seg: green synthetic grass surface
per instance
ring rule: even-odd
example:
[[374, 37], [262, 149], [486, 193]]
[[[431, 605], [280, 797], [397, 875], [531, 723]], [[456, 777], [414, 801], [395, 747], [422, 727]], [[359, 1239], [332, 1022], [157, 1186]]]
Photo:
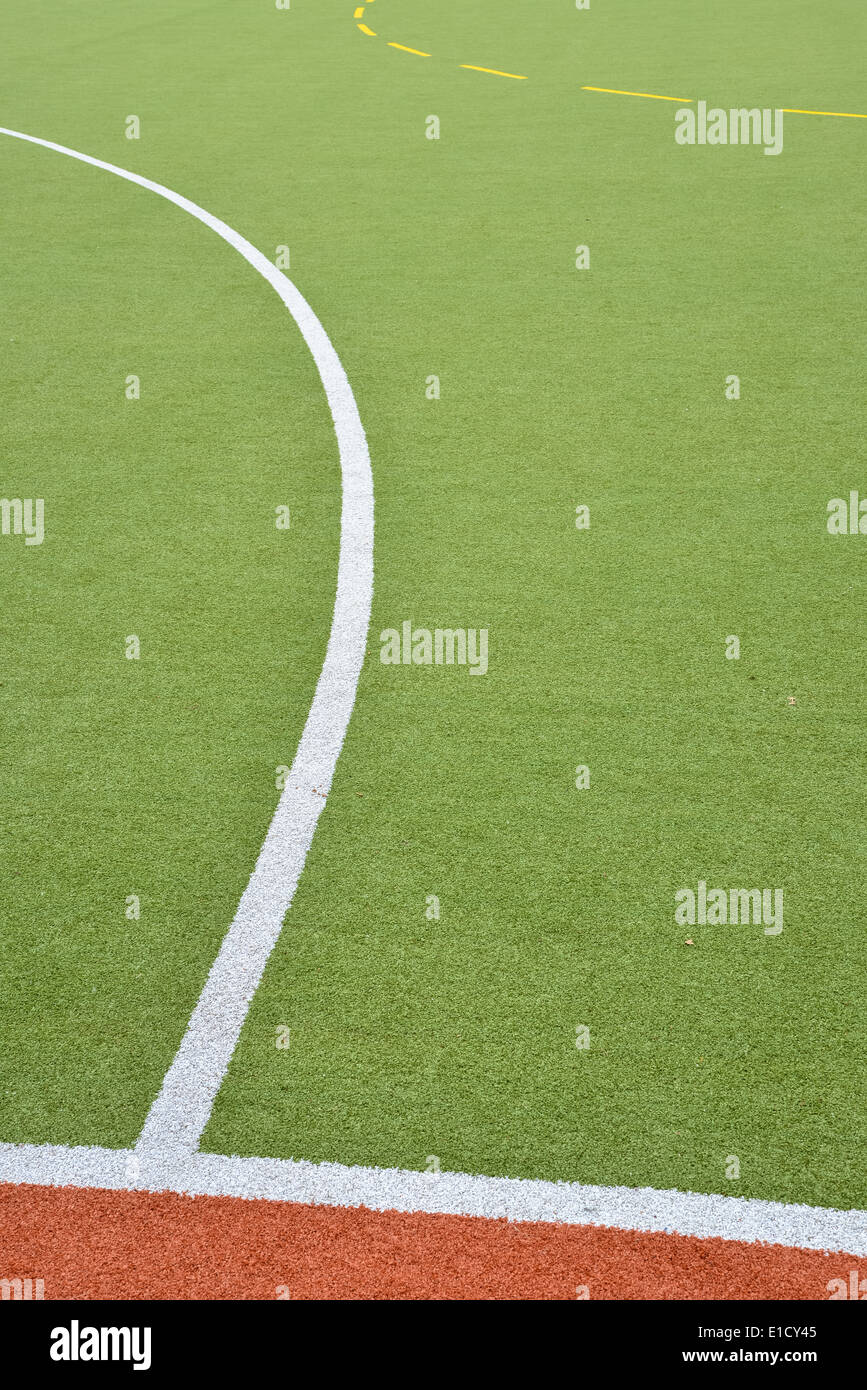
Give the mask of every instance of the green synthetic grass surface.
[[[863, 639], [862, 538], [826, 534], [826, 501], [862, 489], [864, 121], [788, 115], [783, 153], [675, 145], [673, 104], [580, 91], [584, 83], [747, 106], [867, 110], [859, 79], [866, 22], [857, 4], [595, 0], [587, 13], [553, 1], [374, 0], [359, 34], [350, 0], [124, 4], [14, 1], [0, 16], [2, 123], [131, 168], [195, 199], [268, 253], [290, 244], [291, 272], [341, 354], [369, 436], [377, 504], [376, 589], [367, 663], [331, 798], [202, 1145], [212, 1151], [424, 1168], [433, 1154], [445, 1169], [699, 1190], [846, 1206], [863, 1204]], [[0, 138], [5, 252], [1, 495], [46, 497], [46, 543], [1, 536], [3, 734], [0, 1140], [127, 1145], [135, 1139], [233, 914], [277, 798], [274, 767], [291, 762], [324, 652], [334, 593], [339, 497], [336, 445], [313, 365], [283, 305], [214, 234], [149, 193], [45, 150]], [[414, 625], [490, 629], [490, 672], [380, 665], [380, 630]], [[786, 928], [677, 926], [673, 894], [703, 878], [713, 887], [783, 887]], [[528, 75], [523, 83], [461, 69], [464, 62]], [[142, 895], [141, 921], [124, 920], [126, 894]], [[141, 375], [142, 400], [124, 400], [124, 377]], [[142, 637], [142, 661], [123, 659], [128, 633]], [[293, 508], [289, 534], [272, 525], [278, 503]], [[574, 270], [576, 244], [591, 246], [591, 270]], [[574, 529], [576, 504], [591, 506], [591, 530]], [[130, 113], [143, 122], [138, 143], [122, 136]], [[740, 375], [741, 400], [723, 398], [728, 374]], [[730, 633], [741, 636], [741, 660], [723, 659]], [[575, 766], [587, 763], [592, 787], [574, 790]], [[427, 894], [441, 899], [441, 921], [425, 920]], [[432, 53], [426, 60], [387, 47], [388, 39]], [[428, 115], [440, 116], [441, 140], [423, 138]], [[443, 383], [439, 402], [424, 398], [429, 374]], [[574, 1048], [579, 1024], [591, 1028], [590, 1051]]]

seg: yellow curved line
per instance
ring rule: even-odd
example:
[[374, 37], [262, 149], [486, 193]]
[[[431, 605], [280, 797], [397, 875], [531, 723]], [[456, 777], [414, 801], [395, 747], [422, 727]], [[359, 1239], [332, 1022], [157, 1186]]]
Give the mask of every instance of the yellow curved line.
[[373, 31], [363, 24], [359, 23], [357, 26], [358, 29], [365, 34], [373, 37], [377, 36]]
[[397, 49], [421, 56], [427, 57], [431, 57], [430, 53], [425, 53], [419, 50], [415, 50], [414, 48], [410, 48], [395, 42], [389, 42], [388, 45]]

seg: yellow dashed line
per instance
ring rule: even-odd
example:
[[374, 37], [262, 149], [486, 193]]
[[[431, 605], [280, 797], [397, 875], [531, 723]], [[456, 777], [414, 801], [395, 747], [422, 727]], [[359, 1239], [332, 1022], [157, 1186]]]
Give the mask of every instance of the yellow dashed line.
[[514, 74], [486, 68], [473, 65], [461, 64], [462, 68], [520, 80], [527, 80], [525, 75]]
[[822, 116], [828, 116], [852, 118], [867, 119], [867, 113], [849, 113], [806, 110], [795, 108], [781, 108], [786, 114], [810, 114]]
[[416, 50], [394, 42], [389, 42], [388, 46], [420, 56], [431, 57], [430, 53], [425, 53], [419, 50]]
[[[688, 104], [693, 104], [695, 99], [619, 89], [612, 89], [586, 85], [581, 90]], [[835, 112], [797, 108], [781, 108], [785, 114], [802, 114], [840, 118], [867, 119], [867, 113]], [[528, 80], [527, 76], [470, 64], [459, 64], [464, 69], [517, 80]], [[388, 40], [388, 46], [419, 56], [430, 58], [431, 54]], [[366, 24], [358, 23], [357, 28], [367, 36], [378, 37]], [[358, 21], [365, 12], [365, 6], [360, 6], [354, 10], [354, 18]], [[368, 5], [374, 3], [374, 0], [367, 0]]]
[[694, 99], [678, 98], [662, 95], [641, 92], [625, 91], [617, 89], [607, 89], [591, 86], [583, 86], [582, 90], [624, 95], [677, 102], [691, 103]]

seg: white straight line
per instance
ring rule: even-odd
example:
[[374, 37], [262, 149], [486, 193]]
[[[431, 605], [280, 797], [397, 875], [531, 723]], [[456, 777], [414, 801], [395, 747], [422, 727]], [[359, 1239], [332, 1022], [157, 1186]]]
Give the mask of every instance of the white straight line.
[[325, 391], [337, 438], [342, 478], [342, 513], [336, 596], [326, 656], [296, 756], [256, 864], [178, 1049], [138, 1140], [137, 1152], [174, 1156], [192, 1153], [197, 1147], [232, 1056], [250, 1004], [290, 906], [336, 766], [354, 704], [358, 680], [365, 652], [373, 589], [373, 487], [367, 443], [352, 390], [338, 356], [314, 312], [292, 282], [243, 236], [189, 199], [145, 177], [45, 139], [0, 127], [1, 134], [45, 147], [111, 173], [160, 195], [201, 221], [237, 251], [275, 290], [295, 321], [313, 357]]
[[445, 1172], [438, 1175], [413, 1171], [198, 1153], [165, 1158], [128, 1149], [20, 1145], [0, 1143], [0, 1182], [204, 1195], [412, 1213], [449, 1214], [528, 1222], [547, 1222], [731, 1240], [867, 1256], [867, 1213], [735, 1197], [522, 1179], [497, 1178]]

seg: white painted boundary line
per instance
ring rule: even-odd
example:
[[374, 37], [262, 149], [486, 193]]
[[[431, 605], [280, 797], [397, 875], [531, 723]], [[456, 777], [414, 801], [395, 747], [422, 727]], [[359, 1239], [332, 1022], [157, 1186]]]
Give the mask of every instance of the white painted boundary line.
[[0, 1144], [0, 1182], [205, 1195], [413, 1213], [447, 1214], [537, 1222], [551, 1222], [754, 1242], [867, 1256], [867, 1213], [722, 1196], [444, 1173], [437, 1175], [408, 1170], [371, 1168], [198, 1153], [164, 1161], [129, 1150]]
[[157, 1150], [160, 1155], [192, 1153], [197, 1147], [232, 1056], [250, 1004], [290, 906], [336, 766], [352, 711], [365, 652], [373, 589], [373, 486], [366, 439], [352, 390], [336, 352], [316, 315], [290, 280], [238, 232], [190, 200], [145, 177], [55, 143], [0, 126], [0, 134], [45, 147], [114, 174], [163, 197], [208, 226], [239, 253], [275, 290], [295, 321], [313, 357], [325, 391], [337, 439], [342, 475], [342, 513], [336, 597], [327, 651], [306, 725], [286, 784], [252, 874], [190, 1020], [182, 1042], [143, 1127], [137, 1147], [142, 1154]]

